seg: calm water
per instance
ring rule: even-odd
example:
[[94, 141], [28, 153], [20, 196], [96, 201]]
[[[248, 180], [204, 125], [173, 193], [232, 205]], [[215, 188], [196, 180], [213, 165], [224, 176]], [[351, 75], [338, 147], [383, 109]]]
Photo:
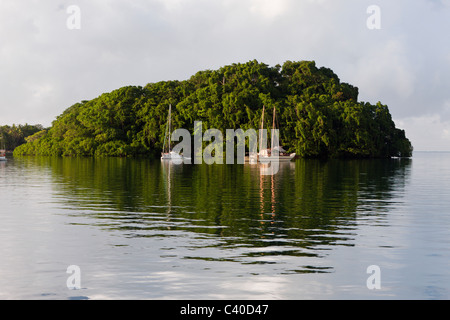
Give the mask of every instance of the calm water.
[[[260, 167], [252, 165], [171, 165], [149, 160], [113, 159], [14, 158], [0, 165], [0, 299], [450, 299], [450, 153], [415, 153], [412, 159], [337, 161], [299, 160], [282, 166], [276, 176], [260, 176]], [[69, 290], [66, 284], [69, 265], [78, 265], [81, 271], [81, 290]], [[366, 284], [370, 264], [380, 267], [381, 289], [370, 290]]]

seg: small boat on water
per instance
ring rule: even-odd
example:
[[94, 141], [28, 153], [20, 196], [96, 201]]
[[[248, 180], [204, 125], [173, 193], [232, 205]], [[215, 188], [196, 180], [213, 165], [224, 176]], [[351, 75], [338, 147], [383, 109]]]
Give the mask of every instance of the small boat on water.
[[178, 153], [171, 150], [171, 136], [172, 132], [171, 127], [171, 103], [169, 106], [168, 118], [165, 135], [162, 153], [161, 154], [161, 160], [172, 160], [176, 162], [183, 162], [183, 160], [188, 159], [189, 159]]
[[[274, 146], [274, 139], [271, 139], [271, 148], [263, 149], [261, 144], [262, 142], [262, 137], [260, 137], [260, 150], [258, 154], [258, 158], [261, 163], [265, 163], [269, 161], [289, 162], [295, 158], [296, 153], [288, 153], [280, 146]], [[273, 115], [273, 124], [272, 128], [276, 130], [276, 110], [274, 106]], [[264, 105], [263, 110], [261, 124], [261, 129], [263, 129], [264, 121], [264, 117], [265, 107]], [[271, 158], [272, 153], [278, 154], [278, 157]]]
[[173, 151], [168, 152], [162, 153], [161, 154], [161, 160], [177, 160], [181, 161], [185, 158], [183, 156]]
[[5, 143], [2, 135], [0, 138], [0, 161], [7, 161], [6, 156], [6, 152]]
[[284, 162], [284, 161], [288, 162], [294, 159], [296, 155], [295, 153], [288, 153], [281, 147], [274, 147], [274, 148], [262, 150], [259, 154], [259, 158], [262, 163], [263, 163], [268, 160], [272, 153], [272, 150], [277, 150], [278, 152], [278, 157], [274, 157], [271, 161], [275, 160], [276, 161]]

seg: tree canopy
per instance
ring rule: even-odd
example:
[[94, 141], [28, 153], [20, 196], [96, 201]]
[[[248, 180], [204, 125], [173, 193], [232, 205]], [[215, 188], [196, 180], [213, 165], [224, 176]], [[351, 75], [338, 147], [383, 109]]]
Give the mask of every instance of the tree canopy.
[[[270, 111], [276, 108], [280, 139], [285, 149], [302, 157], [326, 158], [337, 157], [389, 157], [393, 156], [408, 157], [412, 155], [412, 146], [404, 131], [396, 128], [387, 106], [379, 102], [375, 104], [358, 101], [358, 88], [342, 82], [331, 69], [323, 67], [318, 68], [314, 61], [286, 61], [283, 65], [269, 66], [254, 60], [249, 62], [229, 65], [216, 70], [207, 70], [198, 72], [186, 81], [163, 81], [142, 86], [127, 86], [101, 95], [94, 99], [74, 104], [57, 117], [49, 129], [40, 131], [29, 137], [26, 143], [15, 149], [15, 155], [100, 156], [153, 156], [159, 154], [162, 149], [169, 105], [171, 103], [173, 129], [182, 128], [193, 130], [194, 121], [202, 121], [204, 128], [216, 128], [225, 133], [226, 129], [259, 129], [263, 107]], [[267, 113], [266, 129], [271, 127], [271, 114]]]
[[3, 138], [3, 142], [6, 146], [7, 150], [12, 151], [17, 147], [27, 142], [27, 141], [31, 141], [29, 137], [39, 132], [43, 132], [44, 129], [42, 125], [31, 125], [27, 124], [23, 125], [17, 125], [13, 124], [12, 126], [6, 125], [0, 126], [0, 139]]

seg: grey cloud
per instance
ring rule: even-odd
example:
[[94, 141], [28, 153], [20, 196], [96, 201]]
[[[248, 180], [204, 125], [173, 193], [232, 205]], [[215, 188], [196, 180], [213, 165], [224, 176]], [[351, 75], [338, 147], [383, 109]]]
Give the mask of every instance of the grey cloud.
[[[173, 79], [185, 79], [199, 70], [218, 68], [226, 64], [254, 59], [272, 65], [289, 60], [315, 60], [318, 65], [332, 68], [343, 80], [360, 88], [360, 99], [374, 103], [380, 101], [388, 105], [394, 117], [407, 126], [408, 117], [417, 123], [419, 118], [437, 114], [444, 125], [450, 119], [448, 109], [449, 94], [450, 44], [446, 39], [445, 31], [450, 30], [450, 6], [448, 0], [398, 1], [377, 0], [381, 10], [381, 30], [370, 30], [366, 28], [367, 8], [374, 1], [348, 0], [279, 0], [216, 0], [90, 1], [84, 0], [65, 2], [50, 0], [43, 2], [1, 1], [0, 6], [0, 88], [1, 123], [42, 123], [46, 125], [73, 103], [91, 98], [125, 85], [144, 85], [149, 82]], [[81, 12], [81, 30], [66, 29], [66, 9], [69, 4], [79, 5]]]

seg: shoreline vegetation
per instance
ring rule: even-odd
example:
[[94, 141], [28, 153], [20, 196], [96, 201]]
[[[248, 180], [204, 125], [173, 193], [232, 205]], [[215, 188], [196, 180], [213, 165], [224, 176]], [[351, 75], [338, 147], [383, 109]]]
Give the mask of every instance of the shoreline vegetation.
[[216, 70], [200, 71], [185, 81], [163, 81], [142, 86], [127, 86], [101, 95], [94, 99], [74, 104], [57, 117], [50, 128], [41, 128], [27, 137], [25, 143], [14, 149], [14, 156], [36, 155], [49, 156], [73, 156], [154, 157], [159, 156], [162, 149], [168, 108], [172, 105], [172, 129], [187, 128], [193, 135], [194, 121], [202, 121], [204, 130], [214, 128], [224, 132], [228, 129], [259, 129], [263, 105], [268, 111], [276, 107], [281, 140], [285, 149], [303, 158], [370, 158], [411, 157], [413, 149], [403, 130], [396, 128], [387, 106], [378, 102], [374, 105], [367, 102], [358, 102], [358, 88], [342, 82], [332, 70], [324, 67], [318, 68], [314, 61], [286, 62], [273, 68], [254, 60], [246, 63], [229, 65]]
[[27, 143], [29, 137], [45, 129], [41, 124], [35, 125], [26, 124], [24, 125], [17, 125], [13, 124], [12, 126], [6, 125], [0, 126], [0, 142], [3, 138], [3, 142], [7, 150], [6, 153], [10, 154], [19, 146], [23, 144]]

